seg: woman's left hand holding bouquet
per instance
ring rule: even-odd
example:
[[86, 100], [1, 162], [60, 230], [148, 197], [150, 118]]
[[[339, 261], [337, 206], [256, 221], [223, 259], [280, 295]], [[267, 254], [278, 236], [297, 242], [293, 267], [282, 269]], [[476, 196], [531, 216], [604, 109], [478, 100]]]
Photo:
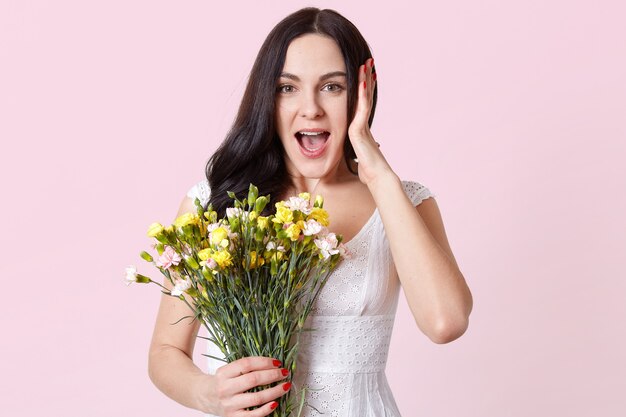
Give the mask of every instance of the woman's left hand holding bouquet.
[[[254, 387], [279, 381], [289, 377], [274, 358], [260, 357], [251, 357], [243, 358], [223, 366], [217, 370], [216, 375], [205, 374], [193, 362], [193, 351], [200, 324], [197, 320], [189, 323], [184, 321], [176, 325], [171, 325], [186, 316], [194, 317], [194, 313], [187, 305], [176, 298], [164, 294], [161, 299], [149, 355], [149, 374], [151, 379], [158, 388], [172, 399], [184, 405], [204, 412], [222, 416], [239, 416], [260, 417], [272, 413], [276, 404], [273, 400], [288, 392], [290, 385], [282, 384], [254, 393], [244, 392]], [[194, 203], [187, 196], [181, 204], [178, 215], [195, 211]], [[262, 406], [254, 410], [245, 411], [245, 407]], [[173, 288], [167, 279], [163, 284], [169, 289]]]

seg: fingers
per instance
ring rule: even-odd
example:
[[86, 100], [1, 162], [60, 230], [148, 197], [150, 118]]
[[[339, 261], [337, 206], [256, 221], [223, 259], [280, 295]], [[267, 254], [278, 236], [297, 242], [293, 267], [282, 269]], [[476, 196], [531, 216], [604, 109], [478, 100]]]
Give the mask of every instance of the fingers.
[[230, 396], [242, 393], [255, 387], [269, 384], [286, 378], [290, 375], [286, 369], [273, 369], [269, 370], [260, 370], [251, 372], [228, 380], [225, 384], [222, 393], [223, 395]]
[[[278, 385], [257, 392], [243, 393], [232, 398], [234, 409], [242, 409], [263, 404], [264, 404], [263, 409], [269, 405], [271, 407], [272, 402], [278, 398], [286, 394], [290, 390], [292, 385], [291, 382], [276, 384]], [[265, 415], [264, 413], [259, 415]]]
[[291, 382], [284, 381], [276, 385], [257, 392], [245, 392], [255, 387], [267, 385], [289, 378], [289, 373], [287, 369], [281, 368], [282, 364], [276, 359], [265, 357], [246, 357], [223, 366], [217, 370], [216, 375], [220, 380], [217, 390], [217, 395], [222, 411], [227, 413], [240, 411], [255, 406], [261, 406], [257, 409], [246, 412], [245, 416], [264, 416], [270, 414], [278, 404], [275, 399], [287, 393], [291, 387]]
[[376, 74], [373, 66], [374, 62], [373, 58], [369, 58], [364, 64], [359, 67], [358, 102], [355, 117], [356, 124], [367, 124], [371, 109], [373, 99], [373, 95], [376, 79]]
[[234, 378], [256, 370], [276, 369], [283, 365], [278, 360], [271, 358], [259, 356], [250, 356], [232, 362], [219, 368], [217, 371], [223, 376], [227, 378]]
[[244, 412], [246, 417], [262, 417], [271, 414], [278, 405], [279, 404], [275, 401], [271, 401], [271, 402], [266, 404], [263, 406], [251, 411], [246, 411]]

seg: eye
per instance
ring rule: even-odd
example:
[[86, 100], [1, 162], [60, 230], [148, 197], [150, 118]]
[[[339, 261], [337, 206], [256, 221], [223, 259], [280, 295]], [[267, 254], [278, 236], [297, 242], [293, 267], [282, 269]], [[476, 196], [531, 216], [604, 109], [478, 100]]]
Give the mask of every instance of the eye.
[[288, 84], [284, 84], [277, 87], [277, 92], [280, 93], [290, 93], [294, 91], [294, 87]]
[[343, 90], [343, 86], [339, 85], [341, 84], [333, 83], [328, 83], [330, 84], [326, 84], [323, 88], [324, 91], [337, 92]]

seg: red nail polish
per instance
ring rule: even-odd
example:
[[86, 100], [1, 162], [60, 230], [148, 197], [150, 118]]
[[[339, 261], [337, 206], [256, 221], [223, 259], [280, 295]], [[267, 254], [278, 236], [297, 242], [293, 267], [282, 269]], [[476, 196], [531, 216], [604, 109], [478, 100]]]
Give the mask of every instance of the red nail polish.
[[291, 388], [292, 384], [291, 382], [286, 382], [288, 383], [283, 384], [283, 389], [284, 391], [288, 391]]
[[273, 409], [277, 408], [278, 404], [278, 402], [274, 401], [270, 406], [271, 409], [273, 410]]
[[374, 73], [373, 75], [373, 79], [375, 82], [376, 78], [376, 73]]
[[278, 360], [273, 360], [273, 365], [277, 367], [279, 367], [283, 364]]
[[283, 376], [287, 376], [289, 373], [289, 371], [288, 370], [283, 368], [281, 371]]
[[366, 88], [366, 81], [364, 81], [364, 88]]

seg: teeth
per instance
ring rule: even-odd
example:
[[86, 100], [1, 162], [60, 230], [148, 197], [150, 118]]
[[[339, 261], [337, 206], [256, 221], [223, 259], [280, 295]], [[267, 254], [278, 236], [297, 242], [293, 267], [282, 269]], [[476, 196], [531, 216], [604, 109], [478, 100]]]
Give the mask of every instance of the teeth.
[[309, 135], [313, 136], [314, 135], [318, 135], [323, 133], [325, 132], [312, 132], [302, 131], [298, 133], [301, 133], [299, 134], [305, 135]]

